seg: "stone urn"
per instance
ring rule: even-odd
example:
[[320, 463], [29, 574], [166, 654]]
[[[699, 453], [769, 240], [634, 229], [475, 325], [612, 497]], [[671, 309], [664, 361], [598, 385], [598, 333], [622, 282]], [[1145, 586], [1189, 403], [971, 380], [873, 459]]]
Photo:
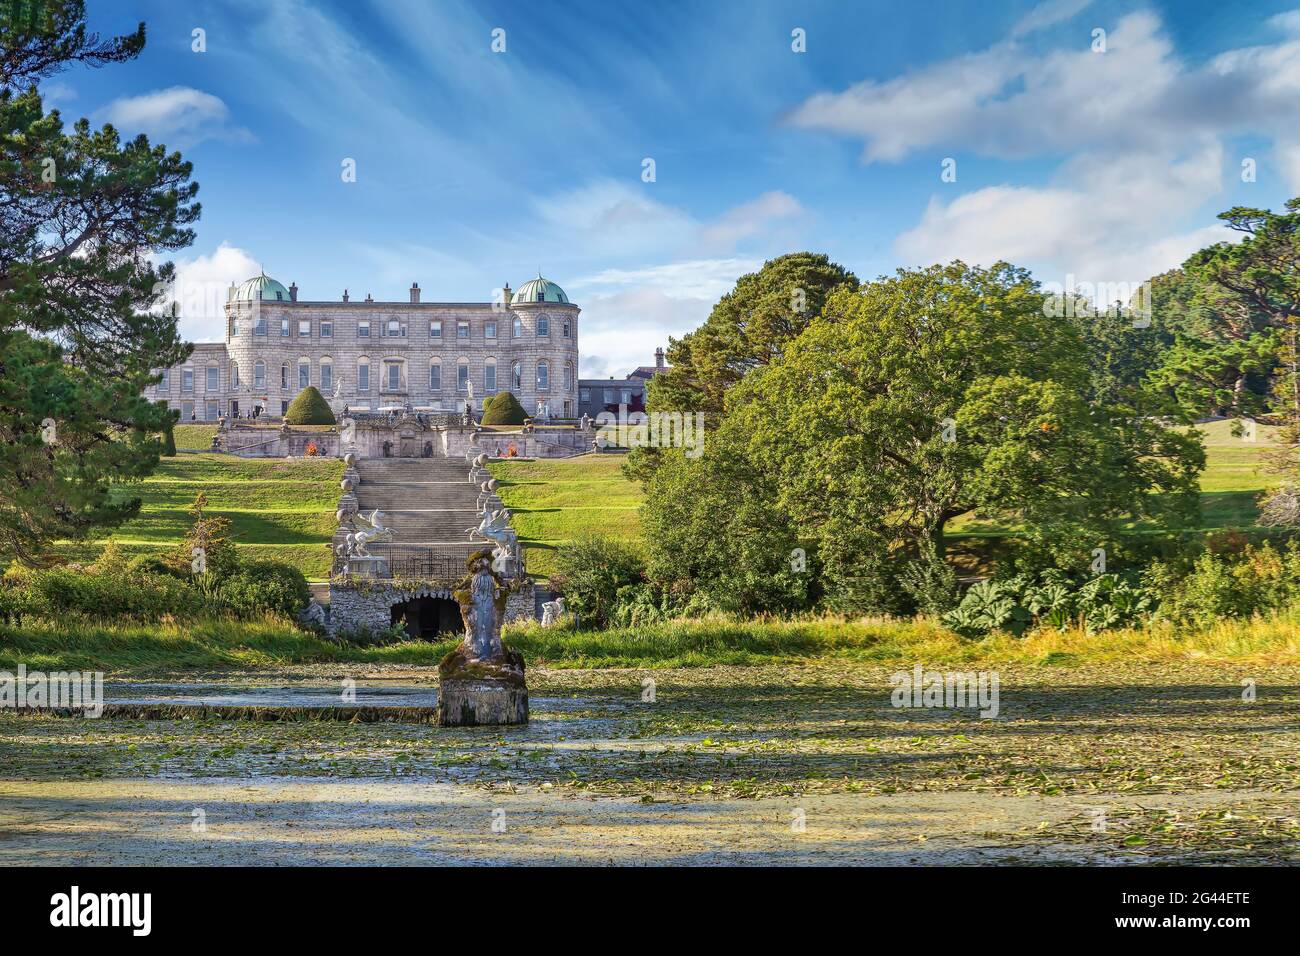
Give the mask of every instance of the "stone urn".
[[466, 630], [461, 643], [441, 661], [439, 668], [438, 723], [442, 726], [473, 726], [522, 724], [528, 721], [528, 701], [523, 656], [503, 643], [501, 633], [509, 589], [492, 569], [492, 553], [481, 549], [467, 560], [469, 573], [453, 593], [460, 607]]

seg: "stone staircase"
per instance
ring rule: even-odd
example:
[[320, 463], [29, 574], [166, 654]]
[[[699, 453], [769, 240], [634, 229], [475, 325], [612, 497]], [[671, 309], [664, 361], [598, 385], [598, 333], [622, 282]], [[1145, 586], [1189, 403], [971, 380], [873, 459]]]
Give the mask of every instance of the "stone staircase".
[[[360, 478], [356, 491], [360, 511], [368, 515], [376, 508], [383, 513], [385, 525], [393, 529], [392, 549], [431, 549], [441, 553], [453, 553], [463, 558], [486, 545], [468, 541], [467, 529], [479, 525], [476, 503], [480, 494], [478, 486], [469, 483], [470, 464], [460, 458], [378, 458], [359, 460], [356, 465]], [[494, 497], [490, 507], [501, 508], [500, 502]]]

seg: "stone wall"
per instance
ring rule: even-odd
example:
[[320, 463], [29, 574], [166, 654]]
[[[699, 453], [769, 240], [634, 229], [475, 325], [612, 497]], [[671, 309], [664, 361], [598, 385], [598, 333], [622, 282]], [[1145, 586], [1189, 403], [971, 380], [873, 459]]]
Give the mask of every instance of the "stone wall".
[[[434, 584], [404, 586], [393, 582], [373, 582], [357, 584], [346, 582], [332, 582], [330, 586], [330, 607], [329, 630], [331, 634], [365, 627], [374, 632], [390, 627], [392, 606], [420, 597], [444, 598], [453, 600], [450, 588]], [[520, 588], [507, 595], [505, 622], [536, 619], [534, 584], [531, 580], [525, 580]]]
[[277, 425], [268, 425], [264, 427], [238, 425], [219, 431], [221, 446], [219, 450], [243, 457], [307, 457], [307, 445], [314, 443], [320, 456], [335, 457], [340, 456], [339, 435], [333, 431], [303, 431], [291, 429], [287, 432]]

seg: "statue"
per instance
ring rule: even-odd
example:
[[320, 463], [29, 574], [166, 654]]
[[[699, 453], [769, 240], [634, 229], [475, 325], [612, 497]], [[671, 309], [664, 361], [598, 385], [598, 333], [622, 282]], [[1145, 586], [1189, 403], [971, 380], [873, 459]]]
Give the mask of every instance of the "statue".
[[564, 613], [564, 601], [563, 597], [557, 597], [555, 600], [543, 603], [542, 607], [543, 613], [542, 626], [551, 626], [558, 623], [559, 619]]
[[465, 629], [461, 643], [442, 660], [439, 667], [438, 721], [441, 726], [461, 726], [519, 724], [528, 722], [528, 704], [523, 656], [502, 642], [501, 631], [509, 590], [491, 567], [491, 555], [486, 551], [477, 551], [467, 561], [468, 573], [453, 593], [460, 607]]
[[508, 524], [510, 514], [508, 509], [502, 508], [484, 516], [477, 527], [466, 529], [471, 541], [481, 540], [487, 543], [493, 543], [500, 547], [512, 549], [517, 539], [516, 533]]
[[378, 540], [393, 540], [393, 529], [385, 526], [383, 522], [383, 513], [376, 508], [367, 519], [363, 513], [359, 513], [354, 517], [353, 521], [359, 520], [370, 527], [350, 532], [347, 537], [348, 553], [351, 557], [367, 558], [371, 557], [367, 549], [369, 544]]

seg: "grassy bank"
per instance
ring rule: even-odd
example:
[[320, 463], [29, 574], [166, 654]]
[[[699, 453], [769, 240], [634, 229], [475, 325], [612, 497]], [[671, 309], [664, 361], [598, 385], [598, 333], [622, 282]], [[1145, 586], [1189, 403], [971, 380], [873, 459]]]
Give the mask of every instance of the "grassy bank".
[[[209, 515], [230, 518], [233, 539], [248, 559], [274, 559], [296, 566], [311, 580], [324, 580], [328, 575], [330, 557], [326, 546], [335, 527], [334, 515], [343, 465], [336, 459], [245, 459], [213, 454], [184, 454], [162, 460], [155, 474], [140, 483], [122, 487], [116, 493], [124, 498], [139, 497], [143, 503], [139, 516], [116, 529], [111, 536], [130, 554], [156, 554], [172, 549], [183, 540], [193, 522], [187, 511], [201, 491], [207, 496]], [[110, 538], [78, 544], [65, 544], [61, 550], [72, 560], [92, 562]], [[177, 426], [192, 429], [209, 426]]]
[[[1179, 631], [1166, 627], [1115, 631], [1092, 636], [1079, 631], [1040, 631], [1018, 639], [1003, 634], [972, 642], [928, 622], [869, 618], [809, 617], [786, 620], [741, 621], [724, 617], [671, 621], [636, 629], [578, 632], [528, 625], [507, 629], [507, 638], [535, 668], [659, 668], [752, 665], [814, 659], [929, 665], [1066, 665], [1148, 661], [1192, 661], [1283, 664], [1300, 664], [1300, 614], [1299, 610], [1273, 618], [1223, 623], [1201, 631]], [[407, 642], [379, 647], [340, 645], [311, 635], [279, 620], [258, 621], [211, 620], [153, 625], [35, 622], [19, 628], [0, 626], [0, 667], [11, 669], [19, 663], [46, 669], [99, 669], [114, 673], [343, 662], [435, 665], [455, 642]]]

